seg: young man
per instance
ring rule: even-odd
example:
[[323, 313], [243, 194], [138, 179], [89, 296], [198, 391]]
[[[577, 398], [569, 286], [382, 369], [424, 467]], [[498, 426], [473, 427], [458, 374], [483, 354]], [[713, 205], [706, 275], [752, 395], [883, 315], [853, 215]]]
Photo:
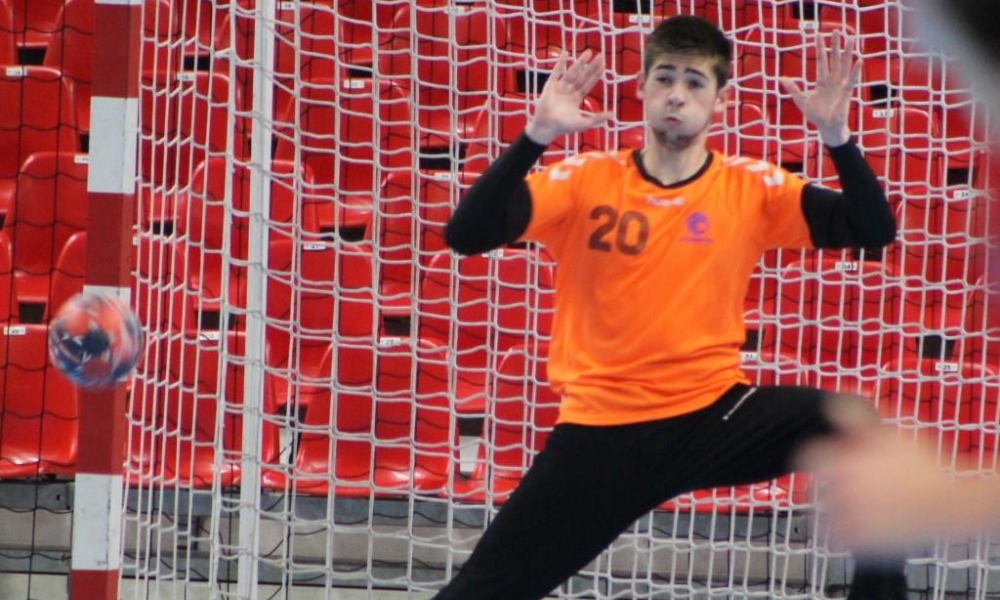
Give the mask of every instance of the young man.
[[[698, 17], [678, 16], [662, 21], [648, 40], [638, 93], [645, 106], [649, 140], [643, 150], [582, 154], [528, 176], [529, 169], [555, 138], [602, 124], [609, 116], [581, 114], [580, 103], [602, 74], [603, 62], [586, 52], [569, 67], [564, 55], [546, 84], [525, 132], [474, 184], [456, 210], [445, 232], [450, 246], [461, 254], [474, 254], [524, 239], [543, 243], [558, 263], [555, 318], [548, 367], [551, 386], [562, 398], [559, 421], [528, 473], [484, 534], [467, 563], [437, 599], [539, 599], [591, 561], [635, 520], [677, 494], [697, 489], [759, 482], [788, 473], [794, 449], [805, 440], [835, 432], [826, 412], [832, 406], [854, 415], [853, 422], [869, 424], [878, 421], [864, 401], [801, 387], [752, 388], [740, 368], [739, 348], [744, 339], [743, 304], [749, 278], [763, 251], [775, 248], [877, 247], [893, 241], [896, 225], [880, 185], [851, 139], [847, 113], [860, 68], [838, 36], [829, 54], [821, 40], [817, 90], [808, 94], [787, 80], [784, 85], [808, 120], [818, 128], [840, 176], [843, 193], [817, 188], [771, 164], [708, 152], [704, 144], [714, 114], [725, 109], [731, 46], [720, 29]], [[886, 572], [859, 568], [850, 598], [904, 598], [902, 562]]]

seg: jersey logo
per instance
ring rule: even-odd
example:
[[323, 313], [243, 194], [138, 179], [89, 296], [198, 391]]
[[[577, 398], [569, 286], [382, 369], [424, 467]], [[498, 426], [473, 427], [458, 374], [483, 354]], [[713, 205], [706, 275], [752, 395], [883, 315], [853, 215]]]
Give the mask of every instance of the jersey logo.
[[699, 212], [695, 212], [689, 216], [686, 222], [686, 235], [681, 238], [682, 241], [697, 243], [711, 243], [714, 239], [708, 236], [711, 226], [710, 221], [706, 214]]
[[568, 171], [561, 170], [557, 168], [552, 168], [549, 173], [549, 177], [550, 181], [564, 181], [570, 178], [571, 173]]
[[783, 171], [776, 171], [769, 175], [768, 175], [763, 178], [764, 182], [767, 187], [779, 187], [783, 184], [785, 179]]
[[686, 201], [683, 197], [673, 198], [674, 199], [664, 198], [658, 198], [654, 196], [647, 196], [646, 203], [652, 206], [661, 207], [679, 207], [684, 205]]

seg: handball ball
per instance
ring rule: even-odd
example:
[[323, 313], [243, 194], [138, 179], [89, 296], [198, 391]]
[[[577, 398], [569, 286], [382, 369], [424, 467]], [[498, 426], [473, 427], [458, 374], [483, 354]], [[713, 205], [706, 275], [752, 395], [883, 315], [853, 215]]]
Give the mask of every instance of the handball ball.
[[77, 386], [88, 388], [107, 388], [126, 378], [136, 366], [143, 348], [143, 335], [139, 320], [129, 307], [115, 296], [93, 292], [84, 292], [73, 297], [63, 304], [50, 324], [48, 341], [51, 360], [61, 373]]

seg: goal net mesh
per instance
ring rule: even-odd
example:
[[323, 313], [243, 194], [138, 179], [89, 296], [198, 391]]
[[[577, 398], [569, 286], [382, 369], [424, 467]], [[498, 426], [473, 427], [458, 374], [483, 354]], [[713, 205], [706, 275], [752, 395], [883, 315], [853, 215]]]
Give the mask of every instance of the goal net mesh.
[[[724, 153], [775, 163], [834, 189], [839, 182], [818, 136], [779, 87], [779, 76], [810, 84], [816, 77], [815, 36], [844, 30], [857, 38], [865, 69], [850, 115], [852, 129], [888, 194], [901, 231], [886, 249], [772, 252], [763, 257], [747, 291], [744, 368], [758, 384], [798, 384], [865, 394], [901, 432], [930, 440], [943, 466], [963, 476], [996, 473], [1000, 340], [988, 302], [983, 109], [970, 96], [952, 59], [922, 52], [908, 35], [908, 12], [899, 2], [802, 0], [340, 0], [336, 1], [147, 0], [144, 5], [133, 301], [149, 335], [146, 355], [130, 388], [123, 598], [201, 590], [218, 596], [294, 597], [296, 585], [432, 592], [453, 577], [554, 426], [559, 401], [545, 383], [557, 266], [541, 246], [516, 246], [462, 259], [447, 249], [442, 229], [463, 192], [520, 132], [560, 51], [603, 53], [608, 69], [583, 106], [615, 114], [606, 126], [554, 142], [539, 166], [585, 151], [611, 151], [643, 145], [642, 106], [635, 93], [645, 36], [666, 15], [696, 13], [717, 22], [733, 40], [732, 92], [708, 143]], [[816, 487], [809, 477], [799, 474], [752, 485], [694, 492], [666, 503], [630, 528], [601, 556], [555, 592], [561, 597], [844, 597], [852, 562], [828, 540], [828, 525], [810, 512]], [[996, 547], [988, 540], [945, 540], [914, 553], [908, 571], [911, 587], [926, 593], [962, 592], [981, 598], [1000, 589]]]

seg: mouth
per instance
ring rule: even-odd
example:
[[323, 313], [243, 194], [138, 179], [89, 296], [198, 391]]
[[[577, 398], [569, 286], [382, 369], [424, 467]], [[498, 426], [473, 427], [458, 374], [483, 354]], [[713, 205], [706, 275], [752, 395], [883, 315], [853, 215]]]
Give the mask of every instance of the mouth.
[[665, 123], [669, 125], [678, 125], [684, 123], [679, 117], [673, 116], [667, 116], [664, 120]]

